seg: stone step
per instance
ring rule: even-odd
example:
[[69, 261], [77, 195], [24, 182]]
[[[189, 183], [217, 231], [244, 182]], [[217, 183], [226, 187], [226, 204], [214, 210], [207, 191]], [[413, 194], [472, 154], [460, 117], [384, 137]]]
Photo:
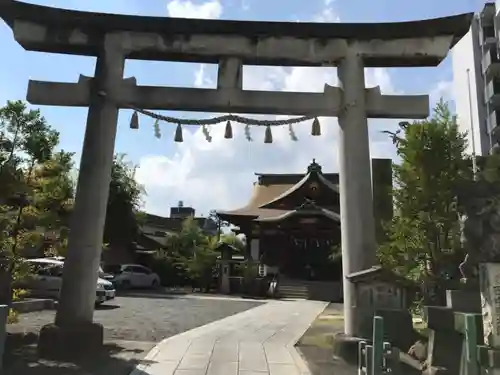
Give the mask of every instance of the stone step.
[[280, 283], [278, 289], [279, 294], [282, 298], [299, 299], [308, 299], [309, 293], [307, 286], [303, 285], [291, 285], [286, 283], [284, 284]]
[[279, 288], [281, 289], [285, 289], [302, 290], [306, 291], [309, 289], [305, 286], [301, 286], [287, 285], [279, 284]]
[[309, 290], [310, 289], [304, 288], [299, 288], [292, 286], [283, 286], [281, 285], [277, 288], [280, 290], [289, 290], [294, 291], [307, 293]]

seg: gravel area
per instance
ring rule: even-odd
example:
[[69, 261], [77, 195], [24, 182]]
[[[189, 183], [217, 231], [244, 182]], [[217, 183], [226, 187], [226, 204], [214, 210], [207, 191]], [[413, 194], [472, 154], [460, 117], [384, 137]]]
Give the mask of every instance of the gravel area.
[[[262, 302], [238, 299], [188, 295], [156, 295], [139, 293], [139, 295], [120, 296], [95, 310], [94, 319], [105, 327], [105, 345], [101, 354], [88, 358], [84, 357], [75, 362], [65, 362], [44, 360], [38, 357], [36, 345], [37, 335], [42, 326], [54, 321], [55, 311], [45, 311], [21, 314], [19, 323], [8, 326], [7, 331], [14, 337], [24, 337], [23, 342], [15, 343], [11, 340], [4, 359], [5, 375], [129, 375], [135, 365], [143, 362], [143, 358], [155, 344], [163, 339], [249, 309], [259, 306]], [[21, 332], [25, 335], [16, 335]]]
[[[188, 330], [261, 305], [261, 302], [219, 298], [197, 298], [193, 296], [165, 296], [129, 297], [118, 297], [95, 310], [94, 319], [105, 327], [105, 340], [121, 340], [155, 342]], [[8, 327], [8, 332], [38, 332], [42, 326], [54, 321], [55, 311], [44, 311], [24, 314], [20, 315], [20, 322]]]

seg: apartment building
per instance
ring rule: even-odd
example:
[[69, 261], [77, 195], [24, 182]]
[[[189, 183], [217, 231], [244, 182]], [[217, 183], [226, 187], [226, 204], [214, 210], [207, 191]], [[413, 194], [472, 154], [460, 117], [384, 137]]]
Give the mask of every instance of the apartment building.
[[498, 6], [492, 2], [486, 3], [481, 11], [476, 13], [469, 31], [463, 39], [458, 42], [452, 51], [453, 77], [453, 91], [460, 130], [468, 132], [468, 153], [475, 151], [477, 155], [489, 155], [493, 150], [500, 149], [500, 73], [499, 46], [500, 16], [497, 12], [500, 8], [500, 0], [497, 0]]

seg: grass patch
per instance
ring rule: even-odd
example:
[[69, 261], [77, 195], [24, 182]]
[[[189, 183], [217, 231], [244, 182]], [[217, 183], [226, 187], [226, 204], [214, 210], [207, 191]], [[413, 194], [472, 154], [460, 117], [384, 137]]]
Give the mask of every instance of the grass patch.
[[327, 334], [305, 335], [299, 340], [298, 345], [301, 346], [312, 346], [320, 348], [329, 349], [332, 347], [333, 343], [333, 334], [329, 333], [325, 333]]
[[303, 337], [299, 340], [298, 345], [303, 346], [315, 347], [325, 349], [330, 349], [333, 344], [333, 338], [336, 333], [343, 331], [344, 321], [343, 312], [337, 308], [327, 308], [324, 312], [317, 317], [306, 332]]

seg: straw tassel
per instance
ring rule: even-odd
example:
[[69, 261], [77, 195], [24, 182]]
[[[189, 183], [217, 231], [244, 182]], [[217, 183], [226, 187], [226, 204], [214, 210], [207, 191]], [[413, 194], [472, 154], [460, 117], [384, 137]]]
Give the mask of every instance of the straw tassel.
[[251, 138], [250, 128], [249, 124], [246, 124], [244, 130], [245, 136], [248, 142], [249, 140], [249, 142], [253, 141], [252, 136]]
[[132, 129], [137, 129], [139, 128], [139, 124], [138, 115], [137, 111], [134, 111], [131, 118], [130, 127]]
[[266, 128], [265, 132], [265, 136], [264, 143], [266, 143], [268, 144], [273, 142], [272, 134], [271, 129], [269, 125], [267, 125]]
[[183, 142], [183, 138], [182, 127], [180, 123], [178, 123], [175, 133], [174, 140], [176, 142]]
[[233, 137], [232, 127], [230, 121], [228, 120], [225, 127], [225, 131], [224, 138], [227, 139], [232, 139]]
[[320, 122], [319, 121], [317, 117], [313, 120], [311, 134], [313, 136], [320, 136], [321, 134]]
[[293, 128], [292, 124], [289, 124], [288, 127], [290, 137], [292, 141], [298, 141], [298, 139]]
[[208, 141], [206, 142], [211, 142], [212, 140], [212, 138], [206, 125], [202, 125], [202, 129], [203, 135], [204, 135], [206, 140]]
[[154, 123], [154, 134], [157, 139], [160, 139], [161, 137], [161, 133], [159, 125], [159, 122], [157, 118]]

